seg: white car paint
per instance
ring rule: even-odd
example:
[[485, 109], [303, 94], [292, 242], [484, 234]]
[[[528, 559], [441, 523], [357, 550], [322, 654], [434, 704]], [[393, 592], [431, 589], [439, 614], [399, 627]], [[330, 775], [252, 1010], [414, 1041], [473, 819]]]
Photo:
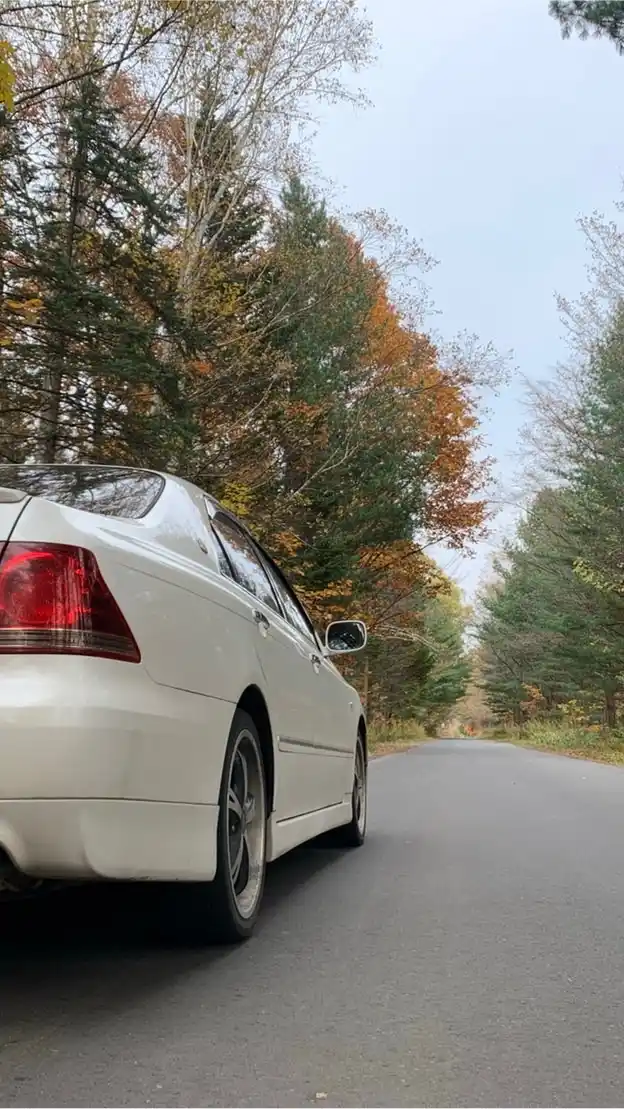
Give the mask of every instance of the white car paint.
[[215, 873], [219, 790], [226, 745], [234, 710], [250, 686], [263, 696], [270, 720], [275, 780], [268, 830], [268, 861], [317, 834], [350, 821], [356, 737], [364, 714], [356, 691], [344, 681], [320, 645], [220, 571], [219, 553], [209, 514], [216, 509], [199, 488], [165, 474], [165, 489], [147, 516], [137, 520], [115, 518], [60, 505], [42, 497], [20, 498], [0, 489], [0, 543], [56, 543], [87, 548], [93, 555], [140, 649], [141, 663], [55, 654], [0, 654], [0, 847], [20, 870], [33, 877], [71, 878], [211, 880]]

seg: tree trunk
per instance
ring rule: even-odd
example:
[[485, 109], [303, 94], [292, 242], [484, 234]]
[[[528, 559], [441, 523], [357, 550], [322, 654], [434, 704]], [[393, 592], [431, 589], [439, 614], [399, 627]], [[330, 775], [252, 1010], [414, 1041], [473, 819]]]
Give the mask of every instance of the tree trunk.
[[[65, 247], [67, 262], [70, 268], [73, 262], [76, 232], [84, 220], [84, 186], [83, 177], [86, 152], [78, 148], [73, 154], [70, 148], [66, 114], [66, 104], [70, 89], [69, 84], [61, 100], [59, 110], [57, 151], [59, 174], [57, 191], [60, 217], [67, 220], [66, 242]], [[94, 46], [97, 30], [100, 24], [100, 0], [91, 0], [84, 19], [83, 0], [71, 0], [70, 4], [60, 9], [59, 21], [62, 38], [58, 65], [59, 75], [70, 77], [72, 72], [84, 70], [94, 55]], [[44, 399], [40, 415], [41, 448], [40, 453], [43, 461], [51, 463], [58, 460], [61, 434], [62, 397], [65, 380], [64, 368], [68, 357], [66, 336], [62, 342], [56, 366], [45, 370], [43, 374]]]
[[40, 416], [42, 443], [41, 455], [42, 461], [50, 463], [56, 461], [57, 455], [59, 425], [60, 419], [60, 401], [62, 385], [62, 375], [56, 371], [44, 373], [44, 386], [45, 399]]
[[615, 728], [617, 723], [617, 709], [615, 695], [612, 690], [605, 690], [605, 722], [608, 728]]

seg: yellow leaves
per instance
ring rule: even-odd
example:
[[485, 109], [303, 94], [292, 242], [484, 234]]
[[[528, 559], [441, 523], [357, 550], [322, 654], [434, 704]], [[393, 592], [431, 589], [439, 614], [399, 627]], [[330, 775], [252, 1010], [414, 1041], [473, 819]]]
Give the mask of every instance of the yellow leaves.
[[275, 537], [274, 543], [276, 547], [284, 557], [289, 558], [296, 556], [303, 546], [303, 541], [292, 530], [279, 532]]
[[573, 564], [574, 573], [586, 584], [594, 587], [597, 591], [605, 593], [614, 593], [618, 595], [624, 594], [624, 584], [610, 579], [598, 569], [590, 566], [581, 558], [577, 558]]
[[42, 298], [29, 296], [22, 299], [8, 298], [2, 303], [3, 317], [0, 323], [0, 348], [10, 348], [13, 344], [15, 335], [21, 328], [32, 326], [35, 322], [43, 306]]
[[[571, 700], [558, 705], [558, 711], [564, 718], [567, 723], [573, 726], [586, 726], [590, 725], [591, 718], [597, 707], [596, 703], [591, 703], [591, 698], [588, 703], [583, 703], [577, 699], [569, 699]], [[600, 731], [600, 725], [586, 727], [590, 731]]]
[[186, 291], [192, 311], [197, 321], [209, 319], [219, 323], [226, 328], [229, 337], [233, 325], [241, 322], [236, 320], [243, 304], [245, 292], [244, 287], [239, 283], [229, 280], [221, 263], [210, 256], [195, 257], [195, 247], [190, 237], [181, 247], [173, 259], [174, 268], [180, 275], [187, 269]]
[[235, 515], [241, 518], [249, 516], [251, 509], [253, 494], [251, 487], [241, 482], [235, 482], [227, 482], [224, 488], [223, 493], [220, 497], [220, 503], [227, 509]]
[[331, 583], [323, 590], [319, 591], [316, 596], [325, 600], [330, 599], [341, 598], [352, 595], [353, 584], [349, 579], [345, 579], [338, 582]]
[[41, 299], [37, 297], [34, 297], [23, 300], [6, 299], [5, 306], [14, 312], [24, 316], [32, 316], [37, 314], [42, 307], [43, 303]]
[[13, 111], [14, 105], [15, 73], [11, 60], [14, 54], [14, 49], [7, 40], [0, 40], [0, 105], [4, 106], [8, 112]]

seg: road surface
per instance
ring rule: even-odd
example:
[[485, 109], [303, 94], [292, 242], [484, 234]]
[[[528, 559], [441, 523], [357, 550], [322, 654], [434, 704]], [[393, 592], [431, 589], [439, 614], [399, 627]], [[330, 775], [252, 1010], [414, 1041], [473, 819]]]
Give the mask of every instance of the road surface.
[[624, 1105], [624, 770], [474, 741], [441, 741], [372, 765], [369, 840], [359, 852], [305, 849], [277, 863], [271, 872], [265, 909], [257, 936], [243, 948], [211, 951], [165, 950], [144, 939], [150, 903], [136, 890], [77, 891], [3, 916], [0, 932], [0, 1106], [616, 1106]]

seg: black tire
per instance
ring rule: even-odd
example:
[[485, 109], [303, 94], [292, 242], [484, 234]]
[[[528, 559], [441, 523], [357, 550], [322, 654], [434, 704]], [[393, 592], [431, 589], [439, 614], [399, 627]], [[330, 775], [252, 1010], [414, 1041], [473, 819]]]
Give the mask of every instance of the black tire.
[[[226, 749], [219, 798], [219, 816], [217, 834], [217, 870], [213, 882], [171, 884], [168, 891], [171, 901], [166, 921], [166, 931], [184, 942], [232, 944], [240, 943], [252, 935], [261, 907], [266, 871], [267, 823], [267, 802], [266, 783], [262, 751], [257, 729], [251, 717], [240, 709], [234, 715]], [[241, 816], [242, 862], [238, 873], [243, 875], [243, 888], [237, 889], [233, 878], [232, 845], [237, 841], [232, 822], [237, 816], [229, 801], [230, 789], [243, 755], [243, 745], [246, 754], [257, 759], [257, 781], [255, 786], [262, 795], [255, 798], [257, 828], [253, 830], [259, 836], [256, 858], [251, 866], [251, 847], [245, 847], [245, 836], [254, 819], [250, 817], [245, 826]], [[247, 866], [247, 881], [244, 875]]]
[[[352, 796], [352, 812], [350, 822], [336, 829], [331, 833], [332, 843], [336, 846], [350, 848], [360, 847], [364, 843], [366, 832], [368, 803], [367, 805], [368, 769], [365, 746], [363, 736], [359, 732], [357, 741], [354, 765], [354, 778]], [[360, 772], [362, 776], [362, 794], [359, 793], [358, 784], [358, 779]]]

